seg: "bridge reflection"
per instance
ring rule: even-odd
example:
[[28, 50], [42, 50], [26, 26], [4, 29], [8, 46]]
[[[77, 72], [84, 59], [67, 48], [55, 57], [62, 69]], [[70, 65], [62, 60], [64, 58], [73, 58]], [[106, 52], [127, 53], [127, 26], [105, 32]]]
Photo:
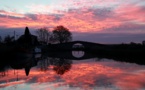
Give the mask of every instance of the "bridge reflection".
[[[95, 58], [96, 56], [96, 55], [90, 52], [78, 51], [66, 51], [62, 52], [53, 52], [45, 54], [46, 56], [51, 57], [59, 58], [73, 60], [82, 60], [91, 58]], [[79, 56], [75, 56], [75, 54], [77, 55]]]

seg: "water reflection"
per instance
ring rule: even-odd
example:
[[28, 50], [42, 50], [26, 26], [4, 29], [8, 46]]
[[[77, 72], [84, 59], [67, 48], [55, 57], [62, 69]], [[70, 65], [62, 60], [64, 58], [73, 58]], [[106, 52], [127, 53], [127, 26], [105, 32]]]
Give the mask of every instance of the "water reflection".
[[63, 74], [71, 69], [72, 60], [57, 58], [50, 58], [48, 57], [44, 59], [39, 61], [38, 64], [37, 68], [38, 67], [39, 67], [41, 71], [45, 71], [49, 70], [49, 67], [52, 67], [55, 72], [60, 75], [64, 75]]
[[72, 48], [77, 51], [72, 51], [72, 55], [77, 58], [80, 58], [84, 56], [85, 54], [85, 52], [80, 49], [84, 48], [82, 49], [86, 48], [80, 43], [77, 43], [72, 46]]
[[71, 60], [63, 59], [54, 59], [53, 64], [53, 69], [57, 74], [62, 75], [66, 72], [68, 72], [71, 68], [72, 61]]
[[72, 55], [77, 58], [81, 58], [82, 57], [86, 54], [85, 53], [84, 51], [72, 51]]
[[[11, 90], [16, 88], [18, 90], [24, 89], [25, 90], [55, 90], [107, 90], [105, 89], [113, 90], [144, 90], [145, 88], [145, 81], [144, 77], [145, 73], [145, 67], [144, 65], [140, 65], [133, 63], [118, 62], [111, 59], [97, 58], [96, 57], [88, 59], [88, 58], [82, 60], [78, 60], [76, 59], [72, 60], [64, 58], [53, 57], [49, 57], [46, 55], [41, 55], [37, 56], [33, 56], [33, 58], [28, 58], [25, 60], [23, 60], [11, 63], [10, 64], [5, 66], [1, 66], [0, 71], [0, 89], [8, 90], [11, 89]], [[31, 71], [27, 74], [27, 70]]]

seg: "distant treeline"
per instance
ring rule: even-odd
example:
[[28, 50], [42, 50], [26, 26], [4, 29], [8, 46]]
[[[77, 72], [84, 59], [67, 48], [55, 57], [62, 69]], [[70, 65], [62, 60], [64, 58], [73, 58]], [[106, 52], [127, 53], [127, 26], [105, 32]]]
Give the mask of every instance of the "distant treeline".
[[101, 48], [97, 48], [93, 50], [92, 51], [93, 55], [94, 54], [99, 58], [107, 58], [116, 60], [124, 62], [128, 62], [140, 64], [145, 65], [145, 45], [141, 44], [134, 44], [136, 43], [132, 44], [132, 43], [130, 44], [126, 44], [110, 45], [103, 45], [99, 47]]

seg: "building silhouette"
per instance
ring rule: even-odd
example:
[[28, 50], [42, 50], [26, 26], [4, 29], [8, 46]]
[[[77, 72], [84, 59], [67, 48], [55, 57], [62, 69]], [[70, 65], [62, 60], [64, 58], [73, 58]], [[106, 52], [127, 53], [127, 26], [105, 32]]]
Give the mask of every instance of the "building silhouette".
[[24, 34], [19, 37], [17, 41], [18, 43], [19, 44], [24, 47], [33, 47], [37, 45], [38, 45], [38, 41], [37, 36], [31, 34], [28, 27], [26, 27], [25, 30]]

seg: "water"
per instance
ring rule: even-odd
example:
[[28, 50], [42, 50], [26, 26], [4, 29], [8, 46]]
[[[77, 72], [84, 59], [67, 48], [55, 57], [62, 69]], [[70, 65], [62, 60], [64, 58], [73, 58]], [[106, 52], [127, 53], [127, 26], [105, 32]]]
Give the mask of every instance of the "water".
[[[94, 57], [90, 58], [91, 56], [81, 51], [80, 53], [76, 52], [72, 52], [73, 57], [75, 58], [70, 57], [64, 58], [58, 58], [61, 56], [51, 57], [41, 55], [35, 56], [35, 60], [29, 60], [29, 62], [24, 62], [26, 63], [21, 64], [21, 66], [17, 66], [17, 62], [13, 68], [10, 66], [5, 67], [0, 73], [0, 90], [145, 90], [145, 78], [144, 80], [145, 72], [145, 65], [139, 65], [135, 63], [120, 62], [112, 59], [100, 58]], [[86, 57], [82, 55], [86, 55], [90, 57], [88, 58], [83, 58]], [[80, 54], [80, 56], [76, 55], [76, 53]], [[26, 73], [27, 71], [28, 75], [27, 77]], [[62, 54], [61, 57], [63, 56]]]

